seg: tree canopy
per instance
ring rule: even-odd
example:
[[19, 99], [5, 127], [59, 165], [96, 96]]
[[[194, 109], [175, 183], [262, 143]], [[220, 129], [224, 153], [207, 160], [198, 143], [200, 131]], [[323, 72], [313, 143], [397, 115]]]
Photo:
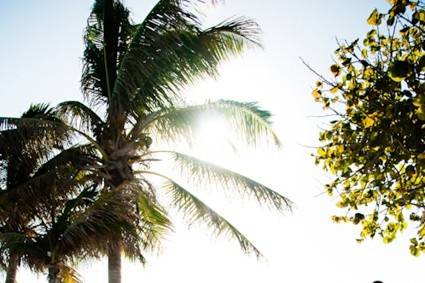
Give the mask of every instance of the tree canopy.
[[425, 1], [389, 0], [391, 7], [387, 12], [380, 12], [375, 8], [366, 21], [372, 28], [363, 39], [358, 39], [352, 42], [339, 42], [339, 47], [335, 52], [335, 63], [329, 68], [334, 78], [329, 80], [321, 75], [312, 94], [316, 101], [320, 102], [335, 118], [327, 129], [321, 131], [319, 139], [322, 144], [315, 155], [316, 162], [332, 175], [332, 181], [326, 185], [326, 192], [337, 197], [337, 206], [345, 209], [345, 214], [333, 217], [334, 222], [349, 222], [362, 226], [358, 242], [370, 237], [381, 236], [385, 243], [392, 242], [401, 231], [405, 230], [409, 222], [416, 228], [416, 233], [411, 240], [410, 250], [415, 256], [425, 251], [425, 86], [424, 82], [425, 70]]

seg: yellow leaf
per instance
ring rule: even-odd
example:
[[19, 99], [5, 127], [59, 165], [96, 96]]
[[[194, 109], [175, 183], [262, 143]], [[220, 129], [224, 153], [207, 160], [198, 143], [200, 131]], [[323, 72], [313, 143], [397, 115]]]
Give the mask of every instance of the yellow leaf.
[[418, 159], [423, 160], [425, 159], [425, 152], [420, 154], [417, 156]]
[[371, 78], [374, 74], [374, 72], [372, 68], [369, 67], [364, 70], [364, 74], [363, 74], [365, 79], [367, 79]]
[[312, 95], [316, 101], [320, 100], [321, 96], [321, 94], [322, 94], [320, 90], [316, 89], [312, 92]]
[[333, 94], [337, 93], [339, 89], [339, 87], [335, 86], [336, 87], [332, 87], [329, 91]]
[[425, 22], [425, 11], [421, 10], [422, 11], [417, 11], [419, 12], [415, 13], [415, 18], [420, 21], [423, 22]]
[[367, 128], [372, 127], [375, 123], [375, 122], [374, 118], [370, 116], [366, 116], [363, 120], [363, 124], [365, 128]]
[[367, 20], [367, 22], [369, 25], [376, 26], [380, 24], [381, 20], [381, 15], [378, 11], [377, 9], [374, 9], [370, 15]]
[[425, 226], [422, 226], [418, 231], [418, 235], [422, 237], [424, 237], [425, 235]]
[[325, 150], [322, 148], [318, 148], [317, 150], [317, 154], [321, 157], [326, 157], [327, 153], [326, 150]]
[[420, 107], [417, 111], [416, 109], [416, 114], [419, 119], [423, 121], [425, 121], [425, 112], [422, 106], [421, 109]]
[[339, 223], [341, 221], [340, 217], [336, 216], [332, 216], [331, 219], [334, 223]]

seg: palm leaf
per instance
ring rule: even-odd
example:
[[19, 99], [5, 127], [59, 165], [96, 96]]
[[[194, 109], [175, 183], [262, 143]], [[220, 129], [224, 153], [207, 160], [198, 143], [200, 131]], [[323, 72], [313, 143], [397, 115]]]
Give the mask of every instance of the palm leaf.
[[272, 141], [275, 145], [280, 146], [280, 142], [278, 137], [271, 127], [271, 113], [262, 109], [255, 102], [240, 102], [229, 100], [220, 100], [215, 102], [209, 102], [204, 104], [177, 108], [170, 108], [152, 113], [134, 127], [133, 134], [144, 132], [151, 133], [161, 140], [170, 142], [183, 141], [192, 141], [197, 127], [205, 115], [213, 115], [224, 120], [229, 124], [236, 134], [250, 145], [256, 146], [260, 141]]
[[[135, 224], [139, 218], [135, 212], [131, 204], [135, 196], [121, 189], [110, 192], [103, 193], [100, 198], [86, 209], [77, 214], [74, 218], [71, 225], [67, 226], [62, 235], [58, 244], [58, 250], [61, 255], [70, 256], [77, 254], [85, 253], [94, 256], [107, 253], [109, 242], [122, 241], [125, 250], [128, 256], [139, 259], [143, 262], [144, 258], [138, 245], [139, 234]], [[136, 245], [129, 247], [124, 246], [127, 244]]]
[[84, 96], [91, 101], [93, 105], [106, 102], [113, 103], [111, 100], [112, 90], [115, 81], [118, 64], [122, 60], [121, 58], [128, 48], [128, 44], [134, 29], [129, 19], [129, 11], [124, 7], [120, 1], [114, 1], [110, 0], [106, 1], [100, 0], [96, 0], [93, 7], [91, 14], [88, 20], [88, 26], [84, 37], [86, 46], [83, 59], [84, 65], [81, 85]]
[[21, 260], [30, 268], [34, 271], [38, 272], [43, 270], [45, 265], [44, 265], [49, 259], [47, 255], [46, 251], [40, 248], [40, 242], [35, 239], [30, 238], [26, 235], [22, 233], [11, 232], [9, 233], [0, 233], [0, 251], [2, 254], [8, 251], [12, 250], [20, 255], [21, 255]]
[[253, 253], [258, 257], [262, 256], [260, 252], [250, 240], [228, 221], [223, 217], [208, 206], [194, 195], [172, 180], [168, 179], [168, 182], [163, 187], [171, 198], [173, 206], [182, 212], [187, 221], [191, 224], [194, 223], [199, 223], [204, 224], [213, 230], [213, 234], [218, 235], [223, 234], [237, 240], [242, 250], [247, 253]]
[[287, 209], [291, 209], [292, 203], [289, 199], [269, 188], [249, 178], [218, 166], [181, 153], [169, 151], [168, 153], [172, 155], [183, 175], [187, 175], [189, 181], [196, 184], [203, 185], [216, 185], [224, 188], [228, 190], [235, 189], [241, 196], [245, 196], [253, 198], [261, 205], [266, 205], [271, 208], [281, 211]]
[[27, 153], [27, 159], [31, 155], [35, 160], [46, 157], [52, 148], [62, 148], [70, 142], [73, 133], [69, 129], [58, 117], [56, 112], [45, 104], [33, 104], [20, 118], [4, 117], [0, 117], [0, 153], [3, 158], [12, 157], [12, 155], [14, 160], [18, 156], [23, 156]]
[[62, 283], [81, 283], [83, 282], [80, 277], [80, 276], [77, 271], [73, 267], [68, 265], [63, 265], [65, 266], [62, 266], [60, 271], [59, 276], [62, 280]]
[[186, 11], [183, 6], [186, 1], [160, 1], [154, 8], [143, 23], [139, 26], [128, 51], [123, 58], [114, 89], [114, 94], [128, 101], [128, 106], [135, 111], [135, 115], [143, 115], [152, 110], [169, 106], [179, 97], [179, 91], [189, 84], [200, 78], [217, 75], [217, 68], [219, 63], [237, 54], [241, 53], [249, 43], [257, 43], [256, 35], [259, 27], [253, 22], [246, 19], [237, 19], [224, 22], [219, 25], [203, 31], [199, 25], [199, 21], [195, 15]]
[[2, 247], [6, 246], [11, 248], [12, 249], [16, 249], [26, 241], [26, 237], [22, 233], [14, 232], [2, 232], [4, 233], [0, 233], [0, 242]]
[[91, 160], [94, 158], [93, 148], [90, 146], [80, 146], [78, 147], [72, 147], [62, 151], [43, 163], [39, 165], [38, 169], [30, 176], [22, 182], [14, 186], [9, 188], [1, 194], [0, 203], [3, 203], [3, 201], [16, 203], [20, 206], [22, 211], [31, 211], [40, 204], [46, 201], [52, 194], [52, 190], [57, 190], [58, 186], [63, 197], [74, 191], [79, 186], [86, 184], [88, 180], [95, 181], [93, 176], [88, 176], [86, 172], [81, 172], [88, 164], [92, 165], [95, 161]]
[[[46, 149], [52, 149], [52, 147], [57, 147], [60, 149], [71, 143], [76, 134], [81, 136], [88, 141], [105, 157], [107, 154], [99, 144], [88, 134], [66, 123], [58, 118], [55, 120], [46, 120], [34, 118], [18, 118], [0, 117], [0, 145], [2, 144], [1, 137], [1, 133], [12, 129], [17, 131], [20, 136], [25, 139], [26, 136], [29, 130], [32, 137], [38, 136], [38, 139], [30, 140], [34, 142], [27, 142], [29, 150], [36, 152], [45, 152], [40, 150], [41, 146], [45, 146]], [[43, 155], [42, 157], [47, 157]]]
[[143, 246], [144, 250], [153, 250], [160, 245], [162, 239], [168, 232], [172, 230], [172, 224], [167, 215], [166, 211], [155, 198], [148, 192], [146, 190], [141, 184], [149, 184], [146, 180], [132, 183], [132, 187], [136, 194], [137, 198], [137, 208], [141, 217], [139, 225], [140, 229], [140, 239]]
[[67, 101], [59, 104], [56, 108], [58, 115], [64, 120], [68, 121], [68, 123], [75, 126], [76, 128], [84, 130], [91, 131], [97, 136], [101, 131], [104, 127], [104, 123], [101, 117], [91, 109], [82, 103], [77, 101]]

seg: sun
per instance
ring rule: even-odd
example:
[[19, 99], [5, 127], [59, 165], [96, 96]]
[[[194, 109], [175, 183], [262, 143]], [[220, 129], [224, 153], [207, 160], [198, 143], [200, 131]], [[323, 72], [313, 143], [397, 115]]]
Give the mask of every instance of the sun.
[[230, 156], [233, 155], [236, 148], [234, 130], [224, 118], [216, 115], [204, 115], [198, 122], [193, 149], [196, 155], [203, 159], [223, 165], [227, 163], [226, 161], [230, 161]]

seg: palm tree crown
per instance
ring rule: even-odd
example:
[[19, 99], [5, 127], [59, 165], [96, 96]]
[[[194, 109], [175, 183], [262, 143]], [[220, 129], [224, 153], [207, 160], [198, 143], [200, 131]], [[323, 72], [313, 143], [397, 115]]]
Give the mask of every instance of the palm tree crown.
[[14, 283], [17, 269], [22, 260], [23, 255], [17, 242], [23, 237], [34, 235], [37, 228], [33, 221], [35, 217], [35, 212], [46, 200], [46, 193], [45, 184], [58, 174], [52, 170], [41, 170], [43, 162], [49, 158], [53, 151], [62, 149], [69, 142], [70, 133], [63, 127], [51, 127], [60, 121], [52, 108], [45, 104], [33, 104], [19, 119], [0, 118], [0, 173], [2, 177], [0, 181], [0, 263], [7, 268], [6, 283]]

